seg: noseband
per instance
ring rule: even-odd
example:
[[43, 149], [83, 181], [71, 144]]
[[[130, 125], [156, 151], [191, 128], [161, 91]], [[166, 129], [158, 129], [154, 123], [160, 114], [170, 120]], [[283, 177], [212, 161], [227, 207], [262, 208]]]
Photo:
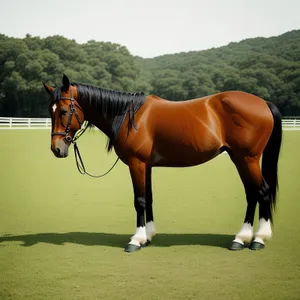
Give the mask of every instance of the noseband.
[[69, 133], [71, 129], [71, 125], [73, 114], [74, 114], [81, 128], [81, 127], [83, 123], [80, 119], [78, 114], [75, 108], [75, 100], [73, 97], [73, 92], [70, 86], [70, 97], [62, 97], [58, 100], [69, 100], [71, 101], [69, 106], [70, 108], [70, 112], [67, 126], [65, 132], [52, 132], [51, 134], [52, 136], [56, 135], [60, 135], [65, 136], [65, 140], [68, 142], [73, 142], [73, 138], [69, 135]]

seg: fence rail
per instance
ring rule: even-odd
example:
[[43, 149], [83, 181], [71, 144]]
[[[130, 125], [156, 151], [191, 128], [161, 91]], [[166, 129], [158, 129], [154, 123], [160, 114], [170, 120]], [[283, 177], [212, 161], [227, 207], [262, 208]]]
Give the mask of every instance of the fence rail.
[[[47, 129], [51, 128], [51, 119], [49, 118], [16, 118], [0, 117], [0, 129]], [[287, 130], [300, 130], [300, 117], [296, 117], [293, 119], [284, 119], [282, 120], [283, 128]]]
[[16, 118], [0, 117], [0, 129], [46, 129], [51, 128], [51, 119], [49, 118]]
[[282, 119], [282, 124], [284, 129], [296, 130], [300, 130], [300, 119]]

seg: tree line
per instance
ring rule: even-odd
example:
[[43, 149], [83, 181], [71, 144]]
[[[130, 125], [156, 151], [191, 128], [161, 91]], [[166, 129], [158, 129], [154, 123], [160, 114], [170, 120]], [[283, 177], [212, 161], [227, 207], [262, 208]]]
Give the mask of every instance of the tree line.
[[150, 59], [135, 57], [123, 46], [114, 43], [90, 41], [84, 44], [80, 44], [61, 36], [53, 36], [45, 38], [33, 37], [29, 35], [22, 39], [13, 38], [0, 34], [0, 116], [21, 117], [48, 117], [48, 97], [42, 87], [41, 81], [57, 86], [60, 82], [62, 73], [66, 73], [73, 82], [86, 83], [104, 88], [125, 91], [143, 91], [148, 94], [152, 93], [164, 98], [175, 101], [195, 98], [227, 90], [241, 90], [258, 95], [267, 101], [271, 101], [277, 105], [283, 115], [293, 116], [300, 115], [300, 30], [295, 30], [277, 37], [248, 39], [238, 43], [231, 43], [226, 46], [207, 50], [161, 56]]

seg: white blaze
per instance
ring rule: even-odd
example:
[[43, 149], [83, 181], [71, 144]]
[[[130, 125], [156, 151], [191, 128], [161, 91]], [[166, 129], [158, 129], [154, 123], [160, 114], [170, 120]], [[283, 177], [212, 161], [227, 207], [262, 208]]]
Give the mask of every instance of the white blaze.
[[57, 105], [55, 103], [52, 108], [53, 112], [54, 113], [57, 107]]

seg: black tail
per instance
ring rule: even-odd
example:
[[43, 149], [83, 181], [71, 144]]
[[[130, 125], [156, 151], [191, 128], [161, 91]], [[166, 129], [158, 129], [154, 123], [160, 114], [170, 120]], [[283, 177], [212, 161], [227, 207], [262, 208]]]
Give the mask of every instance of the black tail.
[[271, 223], [273, 219], [272, 216], [276, 208], [276, 195], [278, 187], [278, 162], [281, 145], [282, 139], [282, 126], [281, 115], [279, 111], [275, 105], [268, 102], [268, 105], [273, 115], [274, 125], [272, 133], [269, 140], [263, 153], [262, 164], [262, 173], [265, 180], [269, 186], [270, 190], [270, 215]]

